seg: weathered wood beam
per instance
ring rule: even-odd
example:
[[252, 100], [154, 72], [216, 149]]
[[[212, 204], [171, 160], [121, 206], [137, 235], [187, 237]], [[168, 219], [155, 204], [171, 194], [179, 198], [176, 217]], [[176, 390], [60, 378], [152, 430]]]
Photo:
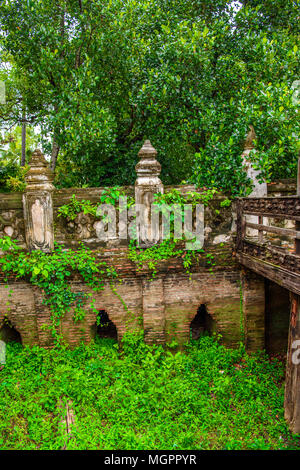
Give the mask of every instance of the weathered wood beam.
[[61, 450], [66, 450], [69, 441], [73, 438], [72, 433], [72, 429], [75, 423], [75, 413], [73, 408], [73, 404], [71, 400], [67, 400], [65, 404], [64, 404], [62, 399], [60, 399], [58, 405], [61, 410], [62, 410], [62, 414], [61, 423], [63, 427], [65, 438], [64, 444]]
[[261, 211], [243, 210], [243, 214], [248, 215], [252, 215], [265, 217], [269, 217], [274, 219], [289, 220], [295, 220], [300, 221], [300, 215], [292, 214], [293, 215], [274, 213]]
[[254, 229], [272, 233], [288, 236], [293, 238], [300, 237], [300, 231], [295, 230], [291, 229], [286, 229], [278, 227], [271, 226], [267, 226], [262, 224], [256, 224], [254, 223], [246, 222], [246, 226]]
[[[263, 232], [259, 227], [258, 232], [258, 239], [261, 244], [263, 241]], [[259, 223], [257, 224], [260, 228], [263, 224], [263, 217], [261, 216], [258, 217], [258, 221]], [[247, 221], [245, 222], [246, 224], [247, 226]]]
[[238, 261], [243, 265], [261, 275], [276, 283], [294, 293], [300, 295], [300, 273], [298, 274], [293, 273], [281, 267], [260, 259], [245, 254], [239, 251], [236, 256]]
[[286, 371], [285, 394], [284, 409], [285, 407], [285, 418], [289, 425], [290, 429], [293, 433], [300, 433], [300, 348], [300, 299], [299, 295], [291, 294], [291, 307], [289, 331], [288, 350]]

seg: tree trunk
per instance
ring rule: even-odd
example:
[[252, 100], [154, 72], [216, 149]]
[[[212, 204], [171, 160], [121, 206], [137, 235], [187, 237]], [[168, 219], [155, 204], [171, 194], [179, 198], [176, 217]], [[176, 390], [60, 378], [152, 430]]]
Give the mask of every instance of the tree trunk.
[[51, 156], [50, 168], [54, 171], [56, 166], [57, 158], [59, 151], [59, 147], [55, 140], [55, 136], [53, 139], [53, 142]]
[[21, 165], [22, 167], [25, 166], [26, 160], [26, 127], [25, 112], [23, 113], [22, 130], [22, 144], [21, 161]]

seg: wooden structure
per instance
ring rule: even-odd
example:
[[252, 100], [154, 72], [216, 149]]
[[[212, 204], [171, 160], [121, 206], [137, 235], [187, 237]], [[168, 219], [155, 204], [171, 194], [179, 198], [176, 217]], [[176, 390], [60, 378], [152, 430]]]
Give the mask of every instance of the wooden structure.
[[[236, 249], [238, 261], [246, 267], [289, 290], [291, 302], [290, 320], [287, 359], [285, 395], [285, 416], [291, 430], [296, 433], [300, 433], [300, 297], [300, 158], [298, 165], [297, 193], [295, 196], [264, 198], [240, 198], [237, 202], [237, 230]], [[247, 216], [257, 216], [257, 223], [247, 221]], [[283, 227], [285, 221], [289, 221], [288, 226]], [[247, 233], [247, 229], [251, 229], [251, 236]], [[253, 231], [256, 231], [257, 235], [253, 237]]]
[[[300, 196], [286, 197], [262, 198], [242, 198], [237, 201], [237, 257], [240, 263], [259, 274], [279, 284], [283, 287], [296, 294], [300, 295], [300, 252], [297, 253], [300, 240], [300, 230], [297, 225], [300, 221]], [[288, 220], [295, 221], [295, 228], [285, 228], [273, 225], [267, 225], [262, 221], [267, 218], [282, 221]], [[273, 234], [277, 235], [277, 241], [282, 238], [286, 239], [285, 247], [272, 243], [272, 239], [268, 234]], [[257, 237], [247, 237], [246, 231], [247, 227], [257, 230]], [[258, 224], [247, 222], [247, 215], [254, 215], [258, 217]]]

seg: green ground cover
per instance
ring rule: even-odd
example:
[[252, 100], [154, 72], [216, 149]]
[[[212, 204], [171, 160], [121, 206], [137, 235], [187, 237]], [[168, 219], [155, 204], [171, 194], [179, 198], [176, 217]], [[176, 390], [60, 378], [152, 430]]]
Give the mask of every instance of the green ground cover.
[[[204, 337], [189, 344], [184, 351], [165, 350], [160, 346], [146, 346], [139, 335], [129, 334], [120, 348], [113, 340], [105, 338], [73, 350], [61, 348], [46, 350], [36, 346], [31, 348], [15, 343], [8, 343], [6, 364], [0, 373], [0, 449], [117, 449], [175, 449], [300, 449], [300, 436], [292, 435], [288, 430], [283, 417], [284, 365], [277, 360], [271, 360], [262, 352], [249, 356], [241, 345], [240, 349], [227, 349], [210, 337]], [[66, 434], [65, 419], [67, 401], [70, 405], [76, 418], [70, 434]]]

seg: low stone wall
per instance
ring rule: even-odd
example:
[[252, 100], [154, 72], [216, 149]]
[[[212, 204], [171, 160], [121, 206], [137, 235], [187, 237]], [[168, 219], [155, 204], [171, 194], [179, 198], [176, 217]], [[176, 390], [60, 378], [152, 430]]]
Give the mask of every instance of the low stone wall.
[[[73, 194], [79, 200], [88, 200], [94, 204], [99, 203], [101, 194], [104, 189], [102, 186], [98, 188], [71, 188], [58, 190], [54, 190], [53, 195], [53, 216], [55, 241], [67, 247], [76, 247], [79, 242], [83, 242], [91, 248], [95, 249], [106, 245], [114, 247], [128, 244], [127, 240], [112, 239], [105, 243], [97, 238], [96, 231], [96, 226], [98, 219], [89, 214], [80, 213], [74, 221], [69, 220], [62, 216], [60, 216], [58, 211], [61, 206], [70, 202]], [[220, 207], [220, 204], [226, 197], [216, 197], [205, 208], [205, 214], [204, 218], [205, 228], [205, 239], [206, 243], [214, 245], [220, 243], [232, 243], [233, 236], [235, 236], [235, 219], [234, 204], [230, 207]], [[6, 235], [19, 242], [22, 248], [26, 249], [25, 225], [22, 201], [22, 193], [14, 193], [8, 194], [2, 193], [0, 196], [0, 238]], [[201, 191], [196, 189], [193, 185], [182, 185], [180, 186], [165, 186], [165, 193], [176, 188], [181, 194], [185, 194], [190, 191], [201, 193]], [[129, 186], [120, 188], [128, 195], [134, 197], [134, 187]]]
[[[75, 221], [68, 221], [63, 217], [58, 217], [58, 209], [63, 205], [69, 203], [73, 194], [80, 200], [89, 200], [93, 203], [99, 202], [100, 196], [104, 188], [101, 187], [97, 188], [71, 188], [58, 190], [54, 190], [53, 194], [54, 228], [55, 239], [58, 243], [65, 244], [65, 247], [76, 246], [78, 241], [82, 241], [92, 248], [96, 248], [104, 244], [96, 238], [95, 223], [98, 221], [93, 217], [89, 215], [79, 214]], [[7, 235], [13, 239], [18, 241], [21, 247], [26, 248], [25, 233], [25, 227], [22, 198], [22, 193], [0, 193], [0, 238]], [[222, 208], [221, 213], [218, 217], [213, 212], [214, 209], [219, 209], [219, 205], [223, 198], [215, 198], [211, 205], [205, 209], [205, 234], [206, 240], [210, 243], [226, 242], [230, 240], [235, 233], [235, 221], [234, 204], [231, 209]], [[296, 193], [296, 182], [293, 180], [283, 180], [268, 185], [268, 196], [275, 197], [294, 194]], [[165, 186], [165, 192], [174, 188], [179, 190], [183, 194], [189, 191], [197, 191], [193, 185], [182, 185], [180, 186]], [[120, 188], [130, 196], [134, 196], [134, 186], [130, 186]], [[118, 240], [112, 240], [110, 245], [115, 246], [120, 244]]]

